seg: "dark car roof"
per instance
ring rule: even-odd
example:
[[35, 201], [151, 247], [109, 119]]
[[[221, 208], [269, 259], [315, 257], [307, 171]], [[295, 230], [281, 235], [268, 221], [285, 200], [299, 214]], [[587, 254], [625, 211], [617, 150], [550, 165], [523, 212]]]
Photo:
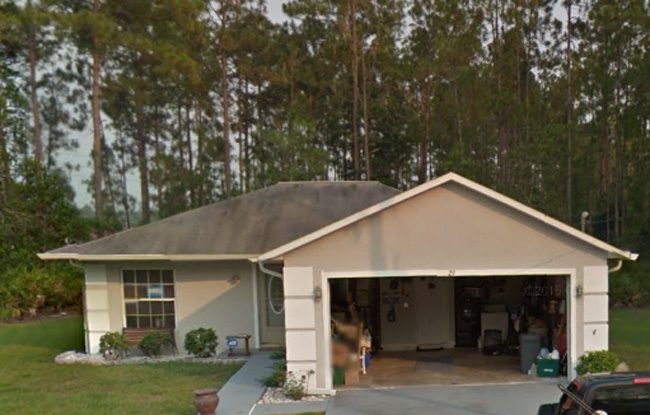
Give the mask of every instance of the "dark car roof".
[[650, 379], [650, 372], [619, 372], [615, 373], [589, 374], [580, 376], [573, 381], [579, 384], [582, 391], [598, 386], [609, 385], [631, 384], [636, 379], [643, 378]]

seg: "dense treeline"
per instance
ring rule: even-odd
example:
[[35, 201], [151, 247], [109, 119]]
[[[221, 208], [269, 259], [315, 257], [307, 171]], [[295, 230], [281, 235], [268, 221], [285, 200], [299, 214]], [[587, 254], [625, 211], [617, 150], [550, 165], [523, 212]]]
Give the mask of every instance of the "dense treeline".
[[[57, 157], [57, 151], [77, 145], [70, 137], [74, 130], [87, 132], [82, 139], [92, 141], [93, 176], [88, 178], [97, 223], [107, 228], [129, 227], [284, 180], [377, 180], [404, 189], [452, 170], [492, 187], [579, 228], [583, 211], [590, 211], [589, 231], [607, 241], [642, 252], [650, 246], [650, 7], [644, 0], [469, 0], [454, 2], [418, 0], [291, 0], [283, 6], [288, 19], [280, 24], [269, 20], [262, 0], [40, 0], [0, 1], [0, 203], [12, 199], [12, 184], [25, 182], [25, 164], [33, 164], [36, 175], [57, 175], [67, 167]], [[127, 188], [127, 176], [137, 174], [140, 188]], [[614, 289], [628, 290], [629, 284]]]

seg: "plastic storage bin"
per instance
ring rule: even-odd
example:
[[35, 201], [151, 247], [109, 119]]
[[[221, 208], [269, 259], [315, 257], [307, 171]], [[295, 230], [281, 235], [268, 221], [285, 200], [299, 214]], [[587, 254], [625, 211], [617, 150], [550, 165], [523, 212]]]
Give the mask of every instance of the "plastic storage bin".
[[537, 359], [537, 375], [540, 377], [559, 377], [559, 372], [560, 360], [556, 359]]

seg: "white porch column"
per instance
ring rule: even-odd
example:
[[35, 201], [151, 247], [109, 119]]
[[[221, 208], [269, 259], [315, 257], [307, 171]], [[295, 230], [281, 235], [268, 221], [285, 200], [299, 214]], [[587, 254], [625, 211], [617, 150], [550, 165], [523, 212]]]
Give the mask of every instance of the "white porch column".
[[109, 300], [108, 293], [108, 285], [107, 270], [105, 265], [93, 264], [84, 264], [85, 275], [84, 308], [84, 324], [86, 333], [86, 352], [94, 354], [99, 353], [99, 341], [102, 335], [111, 330], [110, 329]]
[[309, 379], [307, 386], [307, 392], [316, 388], [317, 349], [316, 338], [315, 310], [313, 296], [314, 285], [313, 280], [313, 267], [285, 267], [283, 272], [284, 290], [287, 370], [298, 377], [305, 376]]
[[584, 352], [591, 351], [608, 350], [609, 333], [608, 316], [609, 299], [608, 296], [608, 266], [588, 266], [583, 268], [583, 348]]

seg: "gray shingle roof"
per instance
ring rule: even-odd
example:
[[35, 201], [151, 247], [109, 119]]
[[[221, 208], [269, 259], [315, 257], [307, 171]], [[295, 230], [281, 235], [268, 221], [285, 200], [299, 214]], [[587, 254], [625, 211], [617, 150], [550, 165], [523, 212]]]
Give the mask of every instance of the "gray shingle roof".
[[398, 190], [377, 182], [291, 182], [281, 183], [237, 197], [192, 210], [146, 225], [134, 228], [83, 244], [66, 246], [47, 252], [51, 254], [71, 253], [83, 255], [146, 255], [150, 254], [185, 255], [260, 254], [289, 242], [398, 194]]

